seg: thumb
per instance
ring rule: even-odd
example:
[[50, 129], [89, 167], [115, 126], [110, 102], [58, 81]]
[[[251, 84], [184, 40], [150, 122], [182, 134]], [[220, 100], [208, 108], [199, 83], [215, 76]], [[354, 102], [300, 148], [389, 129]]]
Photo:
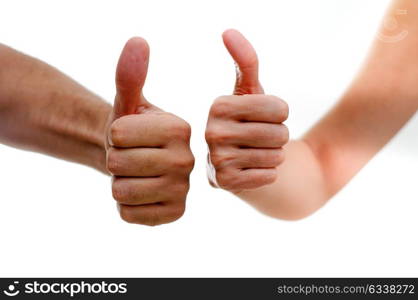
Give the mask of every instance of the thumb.
[[255, 94], [260, 94], [264, 93], [263, 89], [258, 78], [258, 60], [257, 55], [254, 49], [247, 39], [239, 32], [233, 29], [228, 29], [222, 35], [224, 44], [230, 54], [235, 62], [237, 70], [236, 84], [234, 90], [234, 95]]
[[117, 91], [114, 104], [114, 120], [122, 116], [136, 113], [139, 106], [147, 107], [150, 105], [145, 99], [142, 93], [142, 89], [144, 85], [147, 73], [149, 57], [149, 47], [147, 43], [143, 38], [135, 37], [128, 40], [123, 49], [117, 65], [115, 82]]

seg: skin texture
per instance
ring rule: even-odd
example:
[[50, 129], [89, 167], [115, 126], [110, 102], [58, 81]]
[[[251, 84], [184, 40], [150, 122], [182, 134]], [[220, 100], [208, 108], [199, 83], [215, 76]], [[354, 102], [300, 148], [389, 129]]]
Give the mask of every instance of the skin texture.
[[6, 46], [0, 44], [0, 142], [14, 147], [43, 153], [63, 159], [87, 165], [106, 173], [105, 162], [106, 157], [104, 144], [107, 120], [112, 108], [107, 103], [54, 68], [36, 59], [18, 52]]
[[[394, 35], [391, 29], [383, 26], [360, 73], [334, 108], [307, 132], [302, 138], [291, 141], [284, 146], [284, 127], [271, 127], [269, 133], [261, 132], [261, 126], [267, 131], [267, 125], [273, 126], [265, 114], [264, 124], [260, 124], [257, 130], [252, 127], [252, 134], [248, 133], [248, 123], [234, 121], [238, 115], [246, 114], [245, 118], [260, 121], [259, 106], [261, 101], [266, 101], [266, 96], [259, 94], [263, 91], [258, 82], [258, 64], [255, 51], [239, 32], [232, 30], [226, 31], [223, 36], [225, 45], [239, 67], [236, 85], [234, 91], [235, 95], [256, 94], [244, 96], [224, 96], [216, 100], [210, 110], [206, 134], [209, 147], [209, 179], [212, 184], [230, 191], [262, 212], [272, 217], [289, 220], [296, 220], [306, 217], [320, 208], [352, 178], [405, 124], [414, 115], [418, 108], [418, 60], [416, 53], [418, 46], [418, 1], [398, 0], [393, 2], [385, 19], [397, 18], [399, 28], [405, 28], [409, 31], [407, 36], [395, 42], [390, 42], [382, 37]], [[240, 144], [236, 136], [245, 136], [252, 146], [264, 144], [268, 136], [278, 144], [282, 144], [282, 154], [286, 157], [275, 160], [265, 152], [263, 158], [253, 155], [251, 159], [254, 172], [247, 176], [236, 170], [243, 166], [238, 163], [249, 160], [249, 152], [255, 148], [248, 148], [233, 155], [225, 149], [237, 148]], [[281, 104], [282, 113], [272, 109], [276, 113], [276, 122], [282, 122], [286, 119], [278, 117], [287, 115], [287, 108]], [[408, 14], [399, 19], [397, 15], [398, 10], [407, 10]], [[274, 161], [276, 168], [265, 169], [268, 164], [267, 159], [273, 168]], [[274, 102], [274, 98], [270, 98], [266, 106]], [[276, 98], [276, 103], [282, 103]]]
[[209, 160], [214, 172], [209, 174], [209, 178], [212, 185], [220, 187], [235, 193], [260, 187], [274, 182], [277, 177], [277, 166], [284, 160], [284, 153], [282, 147], [287, 143], [289, 136], [288, 130], [283, 123], [288, 117], [288, 108], [285, 102], [274, 96], [263, 95], [263, 89], [258, 80], [258, 61], [255, 51], [246, 39], [238, 31], [230, 30], [224, 33], [223, 37], [224, 43], [229, 52], [236, 62], [237, 72], [236, 82], [233, 96], [223, 96], [216, 99], [210, 110], [205, 137], [209, 147]]
[[171, 114], [165, 112], [146, 101], [141, 92], [147, 72], [149, 49], [145, 41], [140, 38], [133, 38], [126, 44], [119, 61], [116, 74], [116, 87], [117, 91], [114, 108], [92, 93], [52, 67], [38, 60], [20, 53], [4, 45], [0, 45], [0, 142], [18, 148], [39, 152], [92, 167], [108, 175], [112, 174], [112, 193], [118, 204], [120, 214], [123, 220], [132, 223], [155, 225], [171, 222], [179, 218], [184, 213], [185, 201], [189, 186], [189, 174], [193, 168], [194, 160], [189, 147], [190, 127], [186, 122]]
[[[408, 29], [408, 35], [394, 43], [388, 39], [392, 34], [390, 27], [382, 29], [361, 72], [334, 108], [300, 139], [288, 142], [288, 130], [283, 124], [288, 114], [287, 104], [277, 97], [265, 95], [258, 78], [258, 60], [254, 49], [242, 35], [232, 29], [223, 35], [225, 45], [237, 64], [237, 78], [233, 96], [220, 96], [210, 110], [205, 140], [209, 143], [209, 177], [211, 184], [232, 192], [266, 214], [278, 218], [293, 220], [305, 217], [318, 209], [347, 183], [403, 126], [418, 109], [418, 59], [416, 55], [418, 44], [418, 1], [395, 0], [387, 15], [396, 19], [399, 27]], [[117, 93], [114, 108], [51, 66], [0, 44], [0, 142], [18, 148], [39, 152], [92, 167], [106, 174], [112, 173], [112, 191], [122, 218], [131, 223], [155, 225], [174, 221], [183, 214], [189, 183], [189, 175], [193, 167], [194, 160], [189, 147], [190, 127], [185, 121], [150, 104], [142, 94], [148, 65], [149, 49], [145, 41], [135, 37], [127, 43], [121, 55], [116, 74]], [[401, 18], [396, 17], [399, 9], [409, 11]]]
[[112, 187], [113, 197], [117, 200], [121, 218], [130, 223], [150, 225], [157, 225], [174, 221], [184, 214], [186, 197], [189, 189], [189, 175], [194, 165], [194, 158], [189, 146], [191, 131], [190, 125], [175, 115], [163, 111], [146, 100], [142, 93], [147, 72], [149, 56], [149, 48], [145, 40], [138, 38], [132, 38], [125, 46], [120, 57], [116, 73], [116, 86], [117, 92], [113, 111], [110, 117], [106, 150], [107, 154], [107, 168], [112, 175]]

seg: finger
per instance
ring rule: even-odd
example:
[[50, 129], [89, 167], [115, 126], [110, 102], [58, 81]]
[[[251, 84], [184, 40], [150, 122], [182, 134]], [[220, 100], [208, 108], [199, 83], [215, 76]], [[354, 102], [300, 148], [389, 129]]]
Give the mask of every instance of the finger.
[[277, 177], [277, 170], [274, 168], [254, 168], [250, 169], [239, 170], [241, 180], [240, 181], [240, 185], [246, 189], [252, 189], [269, 184], [273, 183]]
[[151, 114], [144, 114], [125, 116], [114, 121], [110, 128], [109, 143], [114, 146], [127, 148], [134, 147], [162, 147], [169, 142], [171, 133], [170, 130], [170, 124], [172, 124], [171, 118], [165, 113], [153, 113]]
[[112, 174], [117, 176], [138, 177], [152, 177], [161, 176], [167, 173], [172, 167], [173, 160], [169, 150], [157, 148], [133, 148], [127, 149], [109, 148], [107, 155], [107, 168]]
[[263, 89], [258, 78], [258, 60], [257, 55], [254, 49], [247, 39], [239, 32], [237, 30], [229, 29], [223, 33], [223, 41], [225, 46], [235, 62], [237, 69], [237, 75], [234, 93], [235, 95], [254, 94], [260, 94], [264, 93]]
[[147, 43], [143, 38], [135, 37], [129, 40], [122, 51], [117, 67], [115, 80], [117, 93], [115, 98], [114, 109], [114, 120], [124, 115], [132, 114], [136, 113], [138, 106], [144, 105], [148, 105], [142, 94], [142, 89], [144, 85], [147, 73], [149, 57], [149, 47]]
[[184, 195], [187, 193], [189, 186], [185, 184], [179, 184], [174, 181], [171, 184], [167, 182], [166, 178], [161, 177], [153, 178], [137, 178], [113, 177], [112, 192], [114, 199], [118, 201], [119, 203], [127, 205], [139, 205], [166, 202], [175, 202], [183, 199], [177, 199], [177, 195]]
[[287, 103], [277, 97], [268, 95], [246, 95], [245, 97], [239, 96], [222, 96], [215, 100], [215, 104], [212, 106], [211, 113], [214, 117], [224, 119], [233, 119], [239, 121], [247, 121], [273, 123], [283, 123], [288, 117], [289, 110]]
[[216, 165], [217, 168], [234, 167], [239, 169], [258, 168], [273, 168], [277, 166], [283, 162], [284, 158], [284, 152], [282, 148], [274, 149], [264, 149], [249, 148], [245, 149], [230, 149], [228, 150], [224, 149], [225, 153], [223, 154], [218, 151], [218, 157], [214, 157], [215, 162], [221, 162]]
[[129, 223], [141, 224], [146, 225], [153, 226], [167, 223], [172, 222], [176, 220], [181, 217], [184, 213], [185, 208], [183, 203], [172, 204], [170, 203], [152, 204], [135, 206], [131, 206], [120, 204], [118, 205], [120, 213], [122, 219]]
[[212, 130], [215, 132], [209, 141], [214, 145], [232, 145], [244, 148], [279, 148], [285, 145], [289, 138], [288, 128], [283, 124], [260, 123], [252, 122], [245, 122], [226, 121], [222, 122], [218, 122]]
[[277, 172], [276, 168], [254, 168], [250, 169], [225, 169], [224, 171], [220, 170], [216, 176], [217, 183], [220, 187], [232, 192], [236, 192], [244, 190], [257, 188], [264, 185], [273, 183], [277, 177]]
[[277, 149], [240, 149], [238, 150], [240, 153], [236, 162], [236, 166], [241, 169], [256, 168], [273, 168], [277, 166], [283, 162], [284, 158], [284, 152], [282, 148]]

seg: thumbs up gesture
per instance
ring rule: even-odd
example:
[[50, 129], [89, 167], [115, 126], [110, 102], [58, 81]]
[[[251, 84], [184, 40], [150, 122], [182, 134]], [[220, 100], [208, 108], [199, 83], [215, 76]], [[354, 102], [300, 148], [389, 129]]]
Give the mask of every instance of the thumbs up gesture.
[[107, 150], [107, 167], [112, 176], [112, 190], [113, 196], [118, 203], [121, 218], [130, 223], [150, 225], [157, 225], [174, 221], [184, 214], [186, 197], [189, 187], [189, 176], [194, 164], [194, 159], [189, 146], [191, 129], [188, 123], [173, 114], [165, 112], [147, 101], [142, 92], [147, 73], [149, 54], [149, 47], [145, 40], [138, 38], [132, 38], [126, 43], [119, 60], [116, 72], [116, 94], [113, 112], [110, 118], [108, 129]]
[[289, 136], [287, 127], [283, 123], [288, 117], [288, 107], [286, 103], [277, 97], [263, 94], [263, 89], [258, 79], [258, 59], [255, 51], [249, 42], [237, 30], [228, 30], [223, 35], [223, 40], [226, 47], [236, 64], [237, 70], [236, 82], [233, 96], [222, 96], [216, 99], [211, 107], [205, 135], [209, 148], [208, 162], [209, 166], [209, 181], [213, 186], [220, 187], [235, 193], [260, 187], [275, 182], [277, 175], [276, 167], [283, 162], [284, 158], [282, 147], [287, 143]]

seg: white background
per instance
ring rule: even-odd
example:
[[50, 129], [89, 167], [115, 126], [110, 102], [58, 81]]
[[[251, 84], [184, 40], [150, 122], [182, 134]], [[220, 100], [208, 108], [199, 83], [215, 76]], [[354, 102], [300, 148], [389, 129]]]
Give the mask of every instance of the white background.
[[261, 61], [261, 80], [267, 92], [284, 98], [291, 106], [291, 116], [288, 122], [292, 137], [297, 138], [318, 120], [338, 99], [358, 69], [377, 30], [389, 0], [331, 0], [213, 1], [74, 1], [2, 1], [0, 5], [0, 41], [54, 65], [108, 101], [112, 101], [115, 90], [113, 82], [116, 62], [125, 41], [132, 36], [138, 35], [146, 38], [151, 46], [151, 59], [145, 94], [155, 104], [186, 119], [193, 127], [192, 147], [197, 161], [192, 177], [186, 215], [173, 224], [152, 228], [124, 223], [119, 217], [110, 190], [110, 179], [88, 168], [36, 154], [0, 146], [0, 276], [372, 276], [418, 276], [418, 256], [417, 227], [418, 197], [417, 184], [418, 166], [417, 117], [336, 196], [323, 208], [311, 217], [297, 222], [275, 220], [264, 216], [226, 192], [212, 189], [205, 179], [205, 145], [203, 135], [208, 109], [213, 99], [219, 95], [231, 93], [234, 80], [234, 67], [221, 41], [221, 32], [232, 27], [241, 30], [255, 46]]

